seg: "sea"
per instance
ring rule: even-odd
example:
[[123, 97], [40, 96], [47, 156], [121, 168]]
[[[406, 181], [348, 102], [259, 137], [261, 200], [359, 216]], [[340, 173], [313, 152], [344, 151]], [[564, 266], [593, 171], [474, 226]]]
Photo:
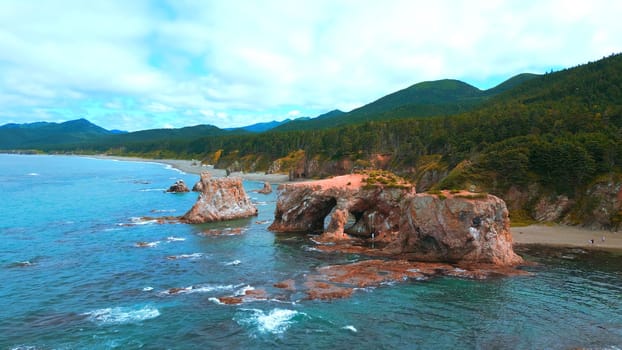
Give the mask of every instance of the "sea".
[[[198, 175], [186, 174], [159, 163], [117, 161], [73, 156], [30, 155], [0, 155], [0, 349], [379, 349], [622, 349], [622, 257], [619, 253], [601, 252], [572, 248], [523, 247], [517, 251], [531, 263], [525, 267], [532, 275], [481, 280], [439, 277], [423, 281], [407, 280], [356, 290], [351, 297], [337, 300], [307, 300], [303, 291], [284, 291], [273, 284], [290, 279], [299, 280], [322, 266], [355, 262], [367, 258], [356, 254], [324, 253], [316, 249], [311, 236], [304, 234], [278, 234], [266, 230], [274, 216], [276, 191], [266, 196], [251, 191], [263, 187], [258, 181], [243, 184], [260, 214], [250, 219], [201, 225], [160, 222], [153, 218], [183, 215], [196, 201], [197, 193], [172, 194], [164, 191], [180, 178], [191, 186], [198, 180]], [[249, 290], [264, 290], [269, 297], [233, 305], [221, 304], [219, 297], [244, 295]]]

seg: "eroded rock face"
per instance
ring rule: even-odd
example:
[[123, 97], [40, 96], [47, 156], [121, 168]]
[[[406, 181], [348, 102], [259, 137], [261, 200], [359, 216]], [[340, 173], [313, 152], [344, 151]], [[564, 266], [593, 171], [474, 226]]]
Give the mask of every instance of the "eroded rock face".
[[498, 265], [516, 265], [523, 260], [513, 252], [507, 208], [502, 200], [492, 195], [473, 194], [469, 192], [432, 194], [415, 194], [414, 188], [405, 186], [365, 186], [365, 175], [355, 174], [314, 182], [279, 185], [275, 219], [269, 229], [278, 232], [322, 232], [319, 241], [339, 241], [359, 237], [378, 245], [384, 255], [401, 256], [414, 260], [434, 262], [469, 263], [488, 263]]
[[235, 219], [248, 217], [257, 215], [257, 209], [251, 202], [245, 192], [240, 178], [212, 178], [209, 173], [205, 172], [201, 174], [201, 191], [197, 200], [193, 207], [184, 215], [179, 219], [183, 222], [192, 223], [202, 223]]
[[169, 188], [166, 192], [178, 193], [189, 192], [189, 190], [184, 181], [183, 180], [179, 180], [169, 187]]
[[400, 204], [402, 199], [408, 195], [414, 194], [414, 189], [408, 186], [385, 189], [373, 186], [364, 186], [364, 175], [356, 174], [336, 177], [331, 179], [312, 182], [298, 183], [280, 185], [275, 214], [275, 219], [269, 229], [278, 232], [323, 232], [319, 240], [329, 241], [350, 239], [350, 235], [368, 238], [374, 237], [375, 241], [390, 242], [396, 237], [399, 231]]
[[400, 236], [388, 246], [386, 250], [405, 255], [420, 261], [463, 263], [488, 263], [498, 265], [517, 265], [523, 260], [513, 252], [507, 207], [502, 199], [491, 195], [479, 195], [466, 192], [455, 194], [445, 192], [439, 195], [419, 194], [405, 200], [400, 223]]

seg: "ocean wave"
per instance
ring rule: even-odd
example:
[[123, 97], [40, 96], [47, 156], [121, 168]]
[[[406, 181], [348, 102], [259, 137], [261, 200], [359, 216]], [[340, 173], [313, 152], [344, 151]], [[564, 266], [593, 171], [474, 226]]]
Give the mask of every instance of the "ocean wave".
[[163, 192], [167, 190], [166, 188], [148, 188], [146, 189], [140, 189], [137, 191], [144, 192], [150, 192], [154, 191]]
[[150, 213], [163, 213], [172, 212], [176, 212], [176, 209], [154, 209], [150, 211], [152, 212]]
[[33, 266], [34, 264], [33, 262], [26, 260], [24, 261], [17, 261], [9, 264], [8, 267], [11, 268], [17, 268]]
[[99, 325], [104, 325], [123, 324], [136, 323], [158, 317], [160, 313], [158, 309], [150, 306], [144, 306], [139, 308], [121, 307], [97, 309], [83, 314], [83, 315], [88, 316], [88, 320]]
[[171, 236], [170, 236], [166, 238], [167, 243], [168, 242], [185, 241], [186, 239], [186, 238]]
[[121, 223], [117, 225], [122, 226], [127, 226], [144, 225], [157, 224], [159, 220], [151, 219], [146, 219], [142, 217], [131, 217], [130, 220], [131, 223]]
[[[246, 285], [236, 291], [234, 295], [237, 296], [242, 296], [246, 295], [248, 291], [256, 290], [255, 289], [255, 288], [249, 285]], [[239, 284], [238, 286], [235, 287], [239, 287]]]
[[243, 326], [250, 327], [262, 334], [270, 333], [271, 334], [283, 334], [291, 326], [295, 323], [300, 316], [306, 316], [306, 313], [295, 311], [295, 310], [275, 308], [268, 312], [258, 309], [240, 309], [240, 312], [233, 318], [237, 323]]
[[40, 176], [40, 174], [35, 172], [30, 172], [32, 173], [28, 173], [27, 176]]
[[181, 170], [176, 168], [169, 164], [164, 164], [164, 168], [168, 170], [172, 170], [177, 172], [181, 174], [185, 174], [187, 173]]
[[237, 260], [235, 260], [225, 263], [226, 266], [236, 266], [242, 263], [240, 262], [242, 261], [235, 259]]
[[40, 349], [36, 346], [28, 345], [17, 345], [19, 346], [12, 347], [11, 350], [35, 350]]
[[215, 285], [205, 284], [203, 285], [195, 285], [187, 287], [177, 288], [171, 288], [167, 290], [160, 292], [160, 294], [165, 295], [190, 294], [197, 293], [207, 293], [217, 291], [232, 290], [240, 286], [238, 285]]
[[347, 326], [342, 327], [342, 329], [351, 331], [351, 332], [355, 333], [359, 332], [358, 331], [355, 327], [351, 325], [347, 325]]
[[155, 247], [161, 243], [160, 241], [148, 242], [141, 241], [136, 243], [135, 242], [135, 247], [142, 248], [150, 247], [149, 248]]
[[188, 259], [192, 260], [196, 260], [201, 258], [205, 256], [205, 254], [203, 253], [194, 253], [190, 254], [184, 254], [167, 256], [166, 259], [169, 260]]

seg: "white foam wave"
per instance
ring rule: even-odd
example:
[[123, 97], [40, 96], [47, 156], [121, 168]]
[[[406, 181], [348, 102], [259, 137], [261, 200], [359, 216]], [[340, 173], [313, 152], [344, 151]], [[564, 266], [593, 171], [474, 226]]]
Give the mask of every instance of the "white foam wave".
[[240, 262], [242, 261], [235, 259], [237, 260], [234, 260], [230, 262], [225, 263], [225, 265], [230, 266], [236, 266], [242, 263]]
[[163, 213], [172, 212], [176, 212], [176, 209], [155, 209], [150, 211], [153, 213]]
[[170, 170], [176, 171], [177, 172], [181, 174], [186, 174], [185, 172], [172, 166], [173, 165], [165, 164], [165, 169]]
[[351, 331], [351, 332], [355, 333], [359, 332], [358, 331], [355, 327], [351, 325], [347, 325], [347, 326], [342, 327], [342, 329]]
[[40, 176], [40, 174], [35, 172], [30, 172], [32, 173], [28, 173], [27, 176]]
[[163, 192], [167, 190], [166, 188], [149, 188], [147, 189], [140, 189], [137, 191], [144, 192], [150, 192], [154, 191]]
[[296, 316], [305, 314], [294, 310], [275, 308], [266, 313], [262, 310], [256, 309], [242, 309], [244, 315], [238, 315], [235, 320], [241, 325], [256, 328], [260, 333], [283, 334], [295, 321]]
[[237, 296], [242, 296], [246, 295], [247, 290], [248, 291], [255, 290], [255, 288], [249, 285], [247, 285], [237, 290], [234, 295]]
[[[146, 220], [145, 218], [139, 217], [132, 217], [130, 218], [131, 224], [129, 225], [144, 225], [157, 224], [158, 222], [159, 221], [154, 219], [150, 220]], [[129, 224], [121, 223], [120, 226], [125, 226]]]
[[141, 290], [147, 292], [149, 291], [152, 291], [154, 288], [150, 286], [146, 286], [148, 287], [145, 287]]
[[159, 294], [168, 295], [184, 294], [203, 293], [208, 293], [216, 291], [231, 290], [235, 289], [238, 286], [230, 285], [212, 285], [207, 284], [203, 285], [199, 285], [180, 288], [172, 288], [164, 291]]
[[27, 345], [19, 345], [10, 349], [13, 350], [35, 350], [40, 349], [35, 346]]
[[158, 309], [150, 306], [144, 306], [140, 308], [120, 307], [99, 309], [88, 312], [82, 315], [86, 315], [90, 321], [100, 325], [122, 324], [135, 323], [158, 317], [160, 313]]
[[165, 239], [169, 242], [181, 241], [185, 241], [186, 239], [186, 238], [171, 236], [170, 236]]
[[151, 247], [155, 247], [161, 243], [160, 241], [155, 241], [153, 242], [137, 242], [135, 245], [135, 247], [143, 248], [148, 247], [153, 248]]
[[221, 305], [226, 305], [218, 299], [219, 298], [214, 297], [210, 297], [208, 300], [216, 304]]
[[195, 260], [203, 257], [205, 255], [202, 253], [193, 253], [191, 254], [182, 254], [178, 255], [168, 256], [167, 259], [170, 260], [186, 259]]

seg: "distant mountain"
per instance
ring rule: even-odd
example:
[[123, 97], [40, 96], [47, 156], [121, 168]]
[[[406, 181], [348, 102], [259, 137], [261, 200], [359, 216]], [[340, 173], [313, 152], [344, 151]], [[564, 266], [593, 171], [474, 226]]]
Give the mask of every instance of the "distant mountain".
[[300, 118], [290, 121], [279, 126], [274, 128], [273, 131], [286, 131], [303, 129], [308, 128], [309, 125], [318, 124], [323, 124], [330, 123], [330, 120], [340, 117], [346, 113], [340, 110], [336, 109], [318, 116], [314, 118]]
[[274, 129], [280, 131], [322, 129], [345, 125], [362, 123], [367, 121], [406, 118], [416, 118], [456, 114], [473, 110], [491, 97], [502, 93], [539, 76], [535, 74], [520, 74], [503, 82], [494, 88], [483, 91], [473, 86], [458, 80], [448, 79], [418, 83], [406, 88], [390, 94], [370, 103], [346, 113], [340, 112], [335, 114], [329, 113], [307, 121], [291, 122]]
[[36, 148], [49, 145], [73, 143], [83, 142], [93, 140], [104, 136], [111, 135], [111, 132], [92, 123], [85, 119], [78, 119], [61, 123], [40, 122], [24, 124], [6, 124], [0, 127], [0, 149], [13, 149]]
[[[245, 131], [255, 133], [259, 133], [267, 131], [275, 128], [279, 126], [292, 121], [293, 120], [288, 118], [282, 121], [275, 121], [258, 123], [242, 127], [236, 128], [226, 128], [222, 130], [235, 131]], [[310, 118], [304, 117], [299, 119], [308, 119]]]

